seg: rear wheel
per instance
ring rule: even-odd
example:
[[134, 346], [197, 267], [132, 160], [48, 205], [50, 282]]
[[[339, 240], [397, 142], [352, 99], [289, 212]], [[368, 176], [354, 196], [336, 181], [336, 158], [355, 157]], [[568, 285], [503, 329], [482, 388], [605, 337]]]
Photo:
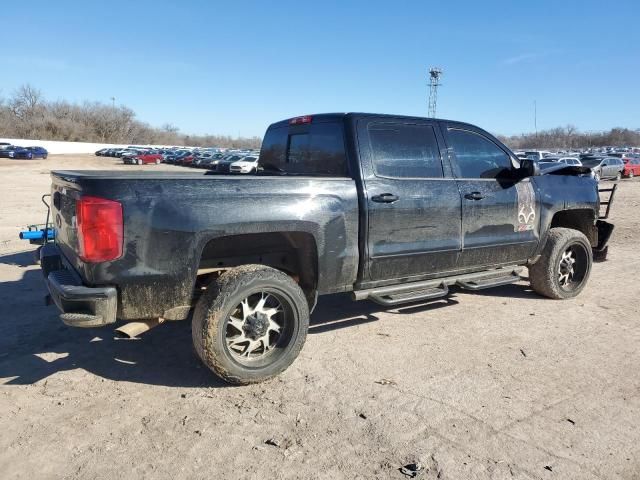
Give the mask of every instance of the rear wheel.
[[136, 163], [139, 165], [142, 165], [143, 163], [142, 159], [137, 159]]
[[304, 293], [295, 281], [282, 272], [262, 265], [245, 265], [227, 271], [213, 281], [197, 303], [192, 322], [192, 334], [195, 350], [202, 361], [216, 374], [229, 383], [246, 384], [261, 382], [277, 375], [286, 369], [297, 357], [305, 341], [309, 322], [309, 309]]
[[540, 259], [533, 265], [529, 267], [529, 275], [531, 286], [536, 293], [555, 299], [565, 299], [577, 296], [583, 289], [589, 277], [593, 260], [591, 246], [584, 233], [568, 228], [552, 228], [549, 233]]
[[632, 170], [630, 170], [628, 174], [628, 178], [632, 179], [633, 177], [634, 179], [634, 171]]
[[620, 181], [622, 178], [622, 172], [618, 172], [615, 179], [617, 180], [615, 181]]
[[156, 165], [159, 165], [161, 163], [160, 159], [156, 159], [155, 162]]

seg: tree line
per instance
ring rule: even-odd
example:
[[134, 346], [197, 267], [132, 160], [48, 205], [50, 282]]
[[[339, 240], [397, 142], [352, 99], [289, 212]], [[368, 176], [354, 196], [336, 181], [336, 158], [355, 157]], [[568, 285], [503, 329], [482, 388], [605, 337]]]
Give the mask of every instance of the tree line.
[[592, 147], [615, 146], [640, 146], [640, 130], [634, 130], [619, 127], [603, 132], [579, 132], [575, 126], [570, 125], [544, 130], [537, 133], [530, 133], [512, 136], [497, 136], [501, 141], [513, 149], [541, 149], [546, 148], [567, 150], [572, 149], [584, 149]]
[[[63, 100], [59, 101], [46, 100], [39, 89], [27, 84], [20, 87], [7, 98], [0, 97], [0, 137], [15, 138], [123, 144], [159, 145], [214, 146], [233, 148], [258, 148], [262, 142], [260, 137], [234, 137], [217, 135], [190, 135], [182, 133], [174, 126], [167, 124], [157, 128], [137, 119], [134, 111], [125, 106], [113, 106], [98, 102], [71, 103]], [[514, 149], [552, 148], [565, 149], [578, 149], [603, 146], [640, 146], [640, 131], [617, 127], [605, 132], [581, 132], [571, 125], [542, 131], [512, 136], [497, 135], [499, 139]]]
[[44, 98], [40, 90], [26, 83], [6, 98], [0, 96], [0, 138], [15, 138], [121, 144], [159, 145], [212, 146], [235, 148], [258, 148], [262, 142], [260, 137], [234, 137], [219, 135], [190, 135], [182, 133], [179, 129], [169, 124], [157, 128], [137, 119], [134, 111], [125, 106], [113, 106], [98, 102], [71, 103], [66, 101], [50, 101]]

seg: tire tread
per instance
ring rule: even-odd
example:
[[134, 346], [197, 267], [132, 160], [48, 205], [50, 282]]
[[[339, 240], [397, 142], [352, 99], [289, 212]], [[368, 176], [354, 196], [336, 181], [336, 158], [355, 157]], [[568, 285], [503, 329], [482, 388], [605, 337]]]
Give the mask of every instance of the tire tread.
[[[305, 343], [308, 325], [309, 313], [307, 302], [302, 290], [296, 282], [283, 272], [264, 265], [243, 265], [226, 271], [211, 283], [206, 291], [197, 302], [192, 321], [192, 339], [197, 356], [217, 375], [227, 382], [240, 385], [244, 385], [261, 382], [274, 377], [286, 369], [298, 355]], [[219, 323], [225, 320], [224, 312], [229, 305], [230, 299], [239, 294], [255, 281], [266, 281], [275, 285], [286, 285], [294, 294], [295, 307], [298, 311], [300, 333], [295, 339], [295, 343], [287, 354], [290, 361], [283, 366], [267, 374], [251, 375], [238, 375], [233, 373], [224, 360], [216, 352], [216, 340]]]
[[[582, 232], [573, 229], [560, 227], [550, 228], [545, 245], [542, 251], [541, 258], [534, 264], [529, 267], [529, 278], [532, 289], [539, 294], [554, 299], [563, 299], [575, 297], [584, 287], [588, 279], [591, 270], [592, 258], [591, 247], [587, 238]], [[576, 239], [580, 240], [587, 248], [589, 259], [589, 267], [582, 284], [576, 291], [571, 292], [567, 292], [561, 289], [557, 281], [556, 262], [558, 256], [569, 242]]]

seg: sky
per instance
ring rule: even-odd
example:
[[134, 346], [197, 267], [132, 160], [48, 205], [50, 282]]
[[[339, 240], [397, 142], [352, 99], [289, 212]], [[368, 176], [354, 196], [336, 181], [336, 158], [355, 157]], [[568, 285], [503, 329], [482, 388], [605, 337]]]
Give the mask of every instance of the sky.
[[112, 0], [108, 2], [31, 0], [3, 2], [0, 35], [0, 95], [7, 96], [25, 82], [39, 88], [48, 100], [113, 102], [133, 108], [139, 119], [158, 127], [169, 122], [189, 134], [261, 135], [270, 123], [297, 115], [352, 111], [427, 116], [428, 68], [435, 65], [445, 70], [439, 91], [437, 116], [476, 124], [494, 133], [508, 135], [534, 131], [534, 101], [537, 106], [537, 130], [570, 124], [583, 131], [604, 130], [617, 126], [640, 129], [640, 1], [472, 1], [330, 1], [182, 1]]

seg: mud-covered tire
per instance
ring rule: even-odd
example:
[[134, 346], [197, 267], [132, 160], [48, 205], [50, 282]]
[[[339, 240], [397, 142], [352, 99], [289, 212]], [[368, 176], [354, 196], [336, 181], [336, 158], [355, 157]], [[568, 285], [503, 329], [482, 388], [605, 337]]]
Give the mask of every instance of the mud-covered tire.
[[[532, 289], [541, 295], [554, 299], [566, 299], [575, 297], [584, 289], [590, 274], [593, 261], [591, 246], [587, 238], [582, 232], [567, 228], [552, 228], [549, 233], [540, 258], [537, 262], [529, 267], [529, 278]], [[561, 264], [563, 255], [572, 250], [576, 251], [576, 260], [574, 264], [577, 268], [575, 279], [570, 285], [562, 286], [561, 281]]]
[[[233, 384], [249, 384], [265, 381], [283, 372], [297, 357], [305, 342], [309, 323], [309, 308], [303, 291], [293, 279], [281, 271], [262, 265], [245, 265], [227, 270], [211, 283], [197, 302], [192, 321], [192, 335], [195, 351], [204, 364], [223, 380]], [[248, 365], [241, 362], [237, 354], [227, 344], [230, 318], [242, 301], [262, 292], [277, 296], [288, 316], [281, 333], [283, 338], [278, 333], [278, 344], [264, 356], [259, 365]]]

